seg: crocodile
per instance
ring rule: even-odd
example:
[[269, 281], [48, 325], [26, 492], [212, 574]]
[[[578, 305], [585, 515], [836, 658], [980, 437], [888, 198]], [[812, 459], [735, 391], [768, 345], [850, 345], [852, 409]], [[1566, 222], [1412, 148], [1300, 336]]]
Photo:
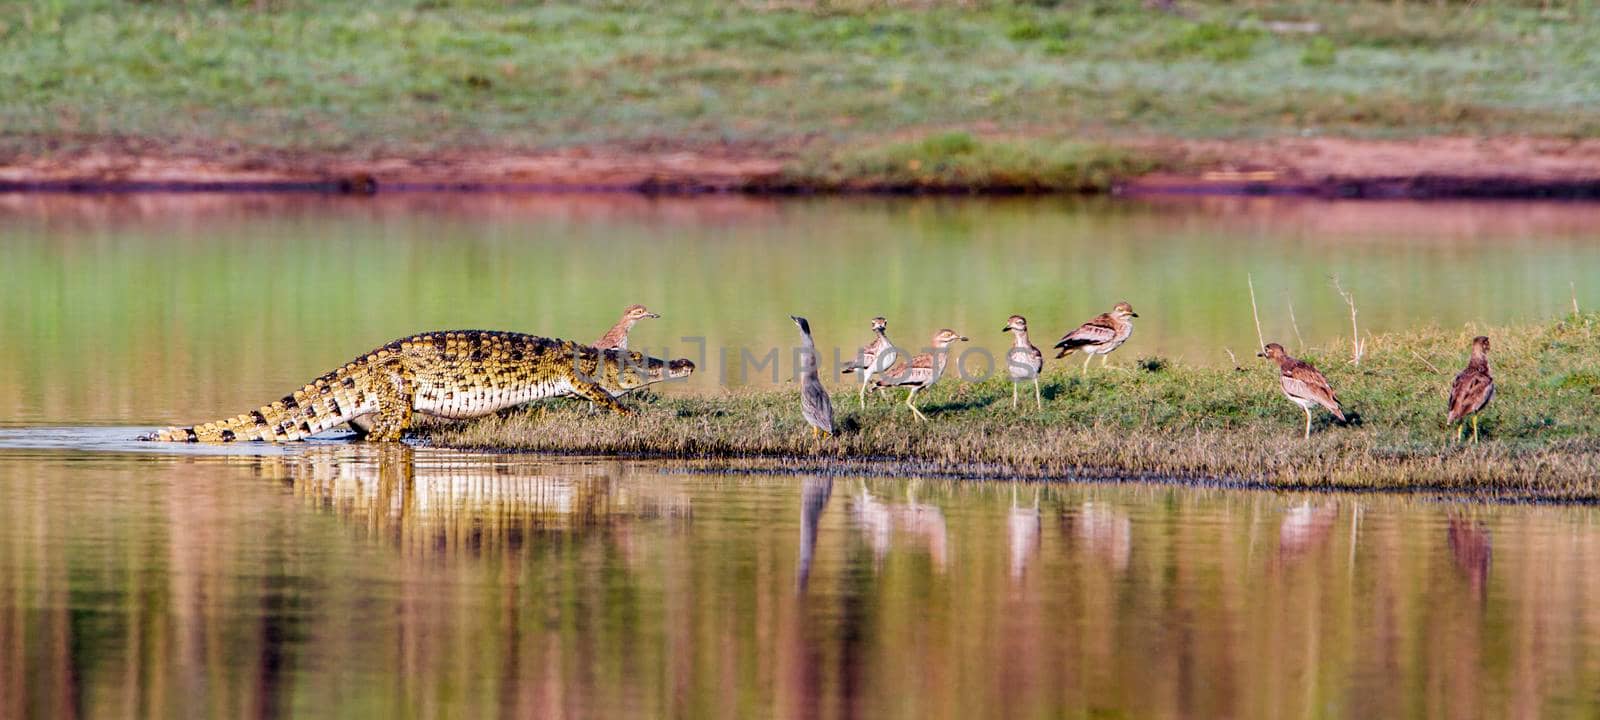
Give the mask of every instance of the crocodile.
[[602, 350], [574, 342], [512, 332], [465, 330], [428, 332], [392, 341], [318, 378], [280, 400], [245, 414], [195, 426], [165, 428], [142, 439], [165, 442], [298, 441], [346, 423], [371, 441], [398, 441], [418, 414], [450, 419], [470, 419], [541, 399], [574, 394], [624, 415], [632, 412], [616, 400], [617, 394], [656, 382], [689, 376], [696, 367], [687, 358], [667, 361], [620, 349]]

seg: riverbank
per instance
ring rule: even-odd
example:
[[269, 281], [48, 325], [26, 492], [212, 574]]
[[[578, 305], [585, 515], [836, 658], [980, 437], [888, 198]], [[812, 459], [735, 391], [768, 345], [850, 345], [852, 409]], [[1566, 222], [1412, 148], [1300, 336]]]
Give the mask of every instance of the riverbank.
[[1016, 193], [1286, 195], [1337, 198], [1600, 198], [1600, 139], [1494, 138], [1184, 140], [1175, 138], [1140, 138], [1093, 142], [1010, 137], [987, 138], [959, 131], [856, 147], [815, 149], [823, 161], [784, 146], [676, 150], [582, 147], [548, 151], [443, 150], [366, 156], [324, 151], [216, 147], [129, 140], [90, 142], [59, 150], [18, 153], [0, 162], [0, 192], [266, 191], [365, 194], [378, 192], [491, 191], [799, 194], [824, 193]]
[[[1085, 477], [1143, 477], [1288, 489], [1419, 492], [1502, 500], [1600, 502], [1600, 313], [1528, 327], [1422, 331], [1370, 337], [1360, 366], [1349, 364], [1349, 343], [1296, 353], [1325, 371], [1353, 422], [1341, 426], [1319, 411], [1309, 442], [1300, 438], [1302, 415], [1278, 390], [1275, 368], [1250, 356], [1237, 368], [1182, 367], [1151, 358], [1119, 358], [1125, 369], [1079, 375], [1076, 362], [1050, 363], [1044, 380], [1045, 408], [1010, 408], [1010, 384], [997, 378], [970, 384], [950, 377], [918, 399], [930, 422], [918, 423], [905, 409], [901, 390], [858, 411], [854, 390], [838, 384], [833, 400], [841, 431], [835, 438], [814, 439], [800, 416], [794, 391], [729, 391], [716, 395], [650, 398], [635, 416], [592, 415], [578, 403], [548, 404], [511, 415], [428, 430], [427, 442], [458, 448], [690, 458], [707, 467], [773, 467], [805, 472], [885, 470], [900, 473], [1055, 480]], [[1499, 393], [1481, 421], [1482, 444], [1454, 444], [1444, 425], [1445, 391], [1464, 361], [1468, 342], [1481, 331], [1495, 339], [1492, 360]]]
[[1302, 3], [960, 3], [648, 3], [535, 6], [384, 0], [374, 3], [277, 1], [198, 6], [82, 0], [28, 8], [0, 24], [10, 61], [0, 74], [0, 185], [5, 190], [286, 190], [359, 193], [414, 189], [631, 190], [653, 192], [1205, 192], [1377, 197], [1593, 197], [1600, 192], [1600, 98], [1578, 79], [1591, 76], [1599, 25], [1589, 4]]

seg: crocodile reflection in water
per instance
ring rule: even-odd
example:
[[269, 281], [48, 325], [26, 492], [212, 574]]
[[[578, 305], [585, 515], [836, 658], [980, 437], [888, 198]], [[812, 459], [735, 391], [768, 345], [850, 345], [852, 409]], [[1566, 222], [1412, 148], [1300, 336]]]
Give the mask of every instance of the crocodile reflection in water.
[[687, 520], [691, 514], [687, 496], [654, 483], [630, 481], [622, 463], [561, 464], [557, 470], [547, 463], [519, 456], [474, 456], [445, 451], [418, 450], [407, 446], [341, 446], [308, 448], [295, 454], [252, 458], [262, 475], [285, 478], [298, 496], [375, 535], [429, 551], [479, 551], [501, 546], [517, 549], [531, 532], [570, 531], [598, 528], [618, 531], [634, 520]]

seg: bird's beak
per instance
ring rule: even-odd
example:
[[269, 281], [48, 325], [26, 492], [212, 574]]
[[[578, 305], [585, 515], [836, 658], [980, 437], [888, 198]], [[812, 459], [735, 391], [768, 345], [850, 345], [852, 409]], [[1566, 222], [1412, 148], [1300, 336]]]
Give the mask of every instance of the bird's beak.
[[1266, 358], [1267, 356], [1264, 352], [1260, 352], [1255, 355], [1259, 358]]
[[1009, 332], [1013, 330], [1012, 326], [1007, 326], [1002, 328], [1002, 332]]
[[647, 313], [646, 317], [658, 319], [661, 318], [661, 315], [657, 313]]
[[1134, 318], [1140, 317], [1138, 313], [1130, 313], [1130, 317], [1136, 317]]
[[965, 341], [969, 341], [969, 338], [965, 336], [961, 336], [958, 340], [965, 342]]

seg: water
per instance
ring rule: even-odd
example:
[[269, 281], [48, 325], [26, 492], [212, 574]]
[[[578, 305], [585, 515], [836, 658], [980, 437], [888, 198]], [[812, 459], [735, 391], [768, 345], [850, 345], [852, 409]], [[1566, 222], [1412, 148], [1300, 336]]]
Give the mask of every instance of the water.
[[[101, 199], [46, 196], [0, 197], [0, 309], [0, 420], [24, 424], [171, 424], [251, 409], [386, 341], [423, 330], [484, 327], [592, 341], [603, 333], [627, 304], [641, 301], [664, 316], [635, 327], [634, 346], [700, 361], [692, 391], [790, 377], [796, 335], [789, 314], [808, 316], [826, 360], [834, 347], [847, 356], [870, 338], [868, 319], [883, 314], [897, 343], [920, 348], [939, 327], [952, 327], [999, 357], [1009, 343], [1001, 328], [1012, 313], [1025, 314], [1041, 347], [1124, 298], [1140, 312], [1134, 337], [1118, 354], [1123, 364], [1145, 355], [1213, 365], [1253, 354], [1256, 343], [1245, 279], [1253, 274], [1265, 335], [1293, 346], [1331, 342], [1349, 336], [1349, 312], [1329, 280], [1335, 273], [1357, 300], [1362, 333], [1415, 327], [1544, 320], [1569, 310], [1574, 289], [1584, 307], [1600, 306], [1600, 206], [1571, 204], [1331, 203], [1232, 199], [1196, 202], [884, 200], [654, 199], [625, 196], [386, 196], [352, 199], [269, 196], [136, 196]], [[745, 353], [758, 362], [778, 347], [778, 362], [759, 370], [738, 362]]]
[[1196, 717], [1593, 716], [1600, 705], [1600, 584], [1584, 570], [1600, 559], [1600, 509], [1480, 505], [1423, 497], [1263, 493], [1129, 483], [1036, 485], [915, 478], [714, 474], [672, 462], [470, 454], [422, 447], [367, 447], [336, 436], [294, 447], [157, 447], [131, 440], [153, 424], [238, 413], [387, 338], [427, 327], [480, 326], [597, 336], [623, 304], [642, 300], [667, 316], [637, 336], [659, 341], [701, 331], [715, 342], [792, 343], [784, 314], [800, 311], [854, 345], [871, 313], [891, 316], [891, 329], [954, 325], [1001, 348], [1004, 317], [1020, 309], [1048, 328], [1127, 296], [1143, 317], [1129, 351], [1213, 362], [1211, 347], [1254, 343], [1239, 275], [1253, 272], [1270, 334], [1291, 331], [1275, 300], [1290, 292], [1306, 340], [1336, 338], [1349, 316], [1323, 275], [1334, 271], [1357, 294], [1364, 328], [1544, 318], [1591, 297], [1598, 209], [1575, 205], [865, 201], [647, 200], [632, 197], [311, 199], [140, 196], [107, 200], [0, 197], [0, 260], [7, 268], [0, 333], [0, 717], [592, 717]]

